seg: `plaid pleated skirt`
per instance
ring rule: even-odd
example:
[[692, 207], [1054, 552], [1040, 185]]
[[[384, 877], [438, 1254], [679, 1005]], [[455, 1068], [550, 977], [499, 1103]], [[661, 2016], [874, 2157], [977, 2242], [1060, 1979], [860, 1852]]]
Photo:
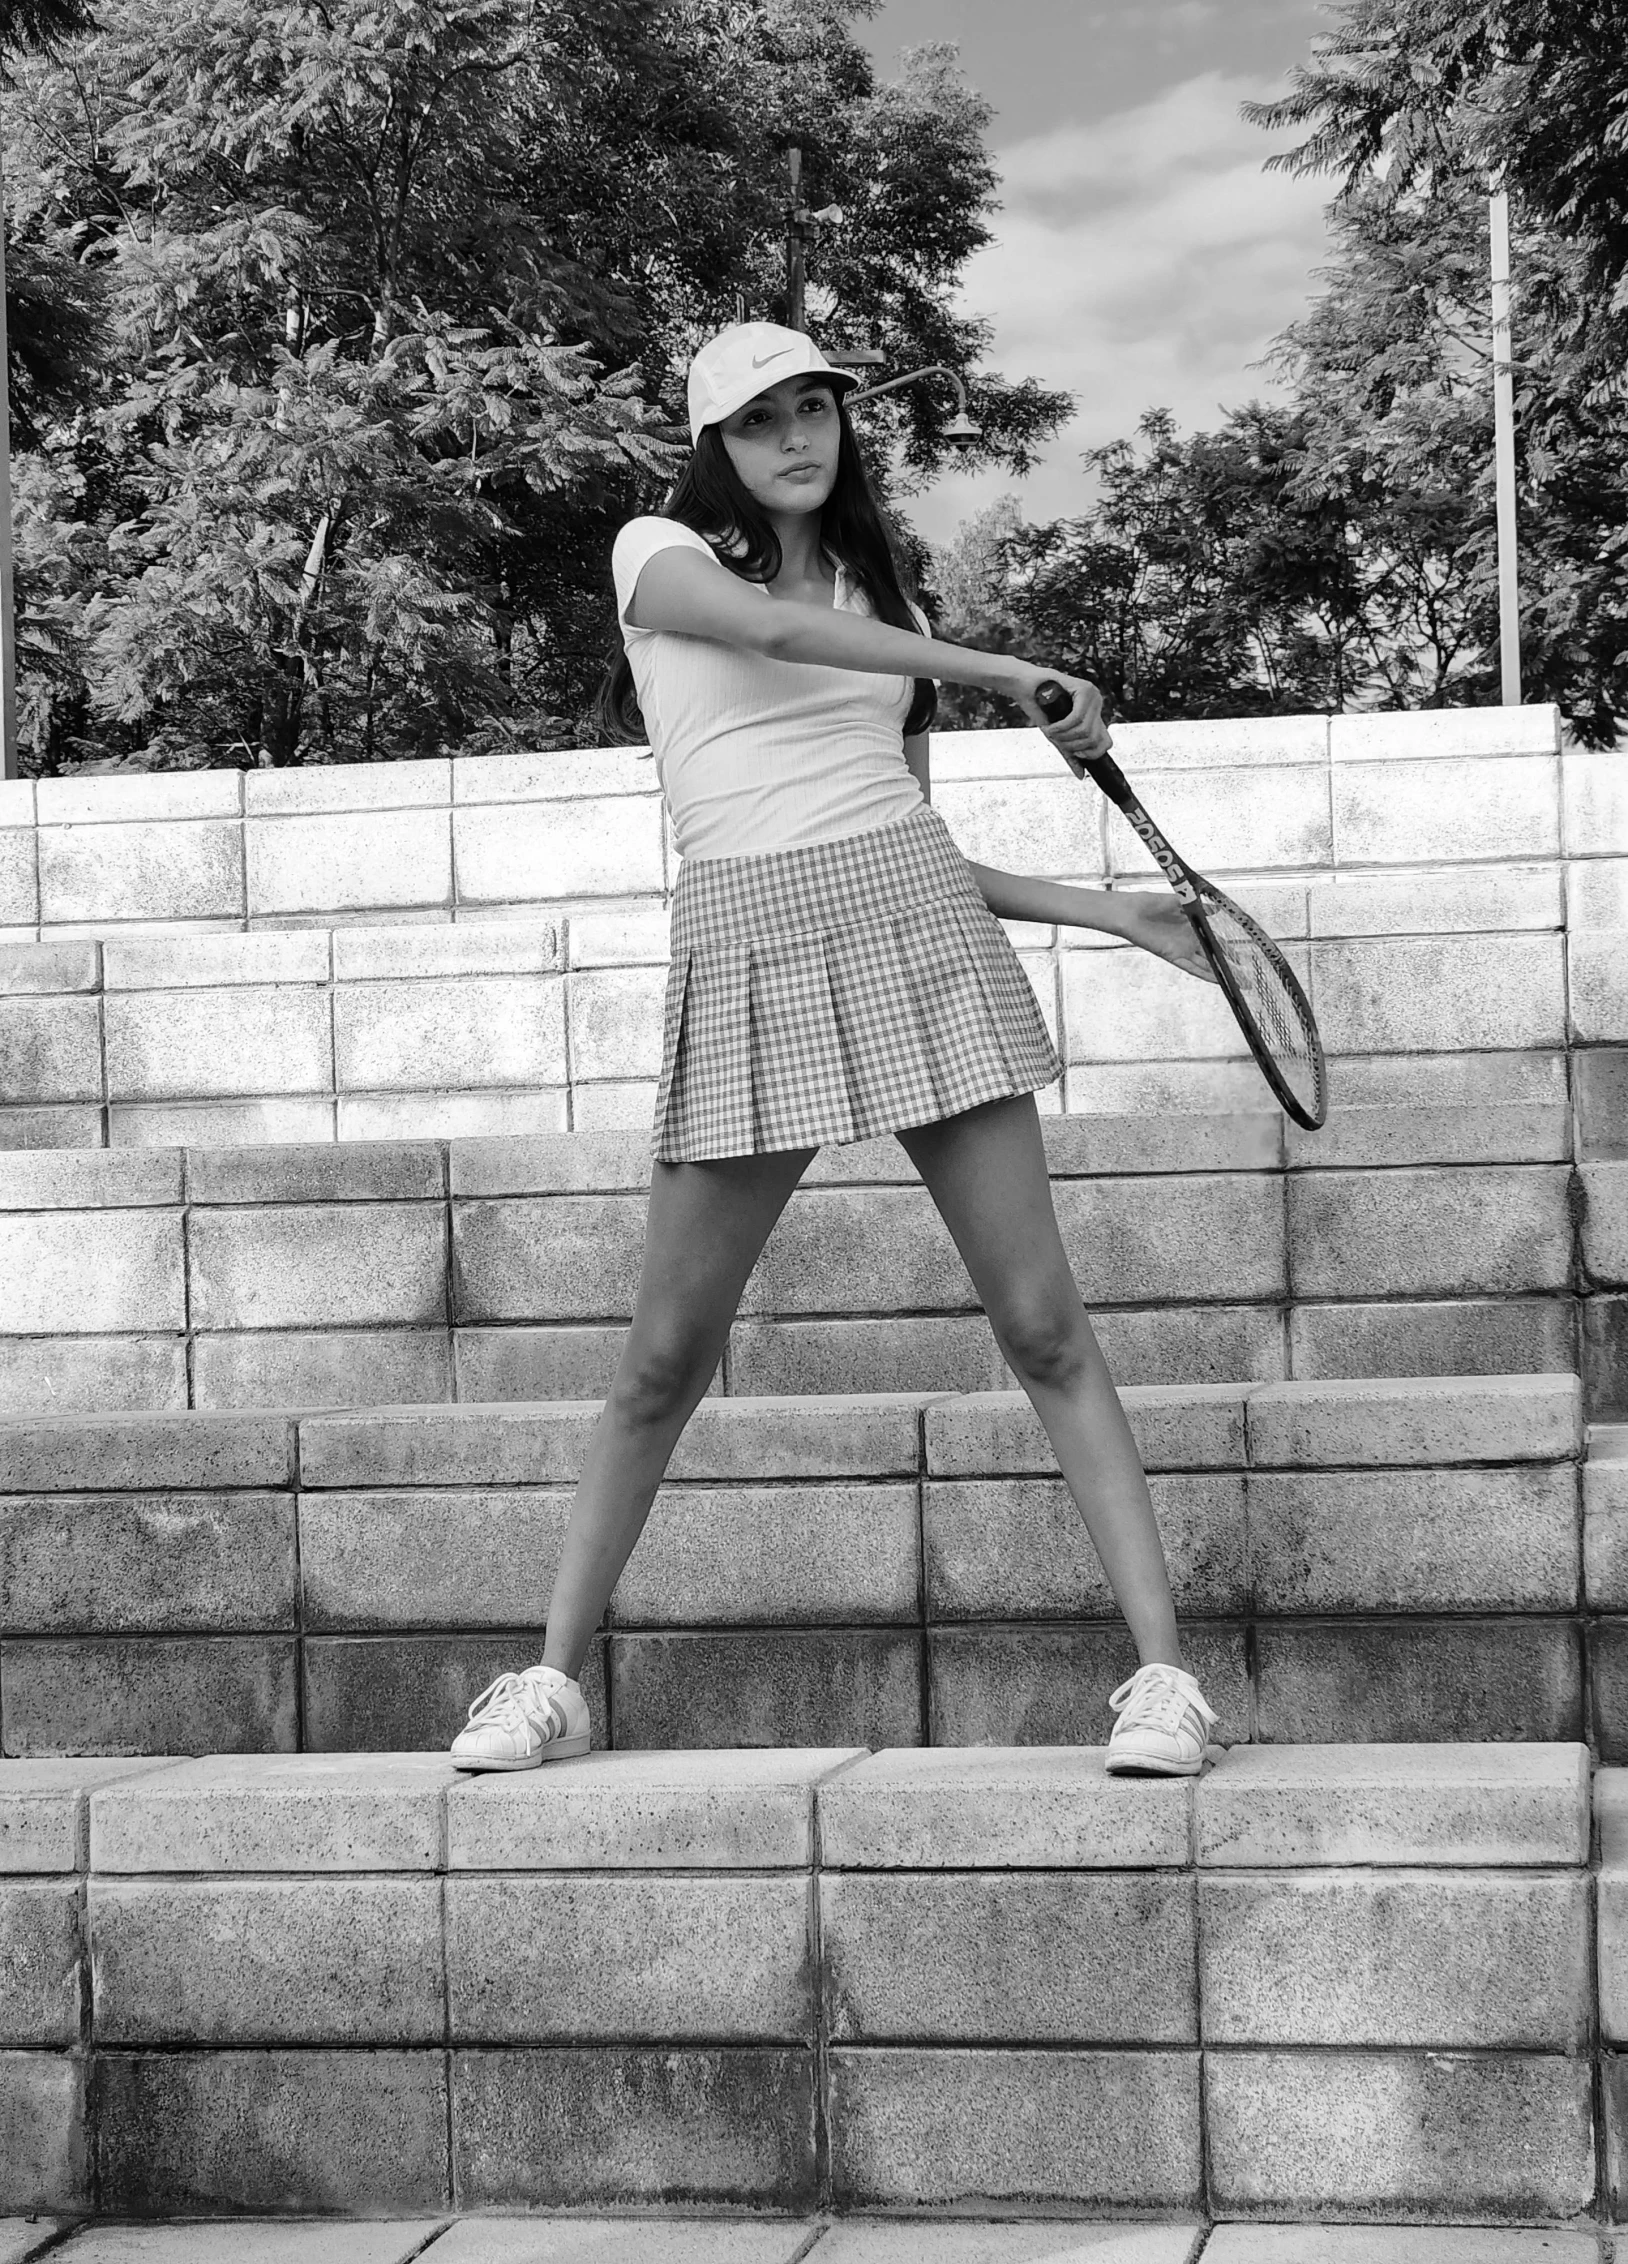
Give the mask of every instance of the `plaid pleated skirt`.
[[655, 1108], [654, 1151], [657, 1161], [690, 1161], [852, 1142], [946, 1117], [995, 1099], [1035, 1090], [1057, 1079], [1062, 1067], [1020, 963], [941, 818], [925, 803], [906, 819], [839, 840], [763, 855], [686, 861], [674, 896], [661, 1075]]

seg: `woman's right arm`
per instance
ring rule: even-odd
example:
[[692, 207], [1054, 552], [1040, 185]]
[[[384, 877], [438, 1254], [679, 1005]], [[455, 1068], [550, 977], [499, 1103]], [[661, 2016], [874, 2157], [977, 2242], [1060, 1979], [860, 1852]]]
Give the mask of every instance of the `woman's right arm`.
[[[794, 663], [850, 669], [862, 673], [933, 676], [1002, 693], [1018, 702], [1068, 760], [1099, 752], [1107, 742], [1097, 689], [1062, 670], [1035, 666], [1008, 655], [982, 652], [896, 628], [869, 616], [785, 599], [770, 599], [701, 552], [675, 546], [657, 551], [641, 569], [626, 618], [634, 627], [705, 638]], [[1063, 683], [1076, 697], [1073, 711], [1052, 725], [1034, 704], [1034, 688], [1049, 678]]]

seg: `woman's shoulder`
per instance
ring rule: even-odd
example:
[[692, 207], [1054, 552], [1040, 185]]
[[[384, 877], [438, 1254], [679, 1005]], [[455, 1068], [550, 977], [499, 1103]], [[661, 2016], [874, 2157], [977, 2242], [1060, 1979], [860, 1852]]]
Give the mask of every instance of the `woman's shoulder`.
[[613, 546], [613, 565], [635, 557], [642, 561], [664, 547], [688, 547], [713, 555], [712, 547], [703, 536], [683, 522], [660, 515], [643, 515], [627, 521], [617, 533]]
[[625, 633], [645, 634], [634, 630], [627, 617], [642, 570], [660, 551], [672, 547], [693, 548], [713, 557], [712, 547], [699, 534], [682, 522], [656, 515], [645, 515], [629, 521], [620, 529], [613, 544], [611, 566], [618, 616]]

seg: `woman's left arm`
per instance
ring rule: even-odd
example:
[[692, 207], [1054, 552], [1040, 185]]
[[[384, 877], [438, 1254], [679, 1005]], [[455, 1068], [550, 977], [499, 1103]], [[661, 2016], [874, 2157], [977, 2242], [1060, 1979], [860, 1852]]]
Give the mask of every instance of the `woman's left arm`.
[[[1164, 890], [1108, 892], [1016, 875], [968, 861], [971, 874], [989, 909], [999, 918], [1092, 929], [1122, 938], [1208, 982], [1215, 979], [1192, 925], [1175, 899]], [[904, 757], [926, 800], [930, 800], [930, 733], [921, 733], [904, 739]]]
[[[972, 863], [969, 868], [989, 908], [999, 917], [1049, 924], [1088, 927], [1128, 937], [1128, 897], [1039, 880]], [[904, 761], [920, 788], [924, 799], [930, 802], [930, 732], [906, 736], [903, 742]]]
[[990, 910], [1000, 918], [1091, 929], [1118, 937], [1207, 982], [1215, 979], [1195, 930], [1175, 898], [1164, 889], [1109, 892], [1031, 878], [971, 863], [973, 877]]
[[1136, 899], [1130, 892], [1115, 893], [1008, 873], [972, 862], [970, 868], [979, 889], [989, 907], [998, 917], [1044, 924], [1088, 928], [1129, 939]]

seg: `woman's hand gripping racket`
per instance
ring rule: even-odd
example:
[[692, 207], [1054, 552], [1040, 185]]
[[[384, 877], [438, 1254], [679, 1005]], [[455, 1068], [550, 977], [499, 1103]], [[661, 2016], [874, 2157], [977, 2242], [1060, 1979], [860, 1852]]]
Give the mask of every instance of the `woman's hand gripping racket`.
[[[1280, 949], [1252, 917], [1182, 859], [1149, 818], [1109, 753], [1079, 758], [1101, 791], [1118, 807], [1152, 853], [1196, 931], [1209, 962], [1268, 1085], [1288, 1116], [1308, 1130], [1322, 1127], [1328, 1112], [1327, 1071], [1318, 1029], [1306, 996]], [[1061, 722], [1073, 707], [1073, 697], [1063, 685], [1049, 678], [1034, 689], [1033, 701], [1050, 723]]]

